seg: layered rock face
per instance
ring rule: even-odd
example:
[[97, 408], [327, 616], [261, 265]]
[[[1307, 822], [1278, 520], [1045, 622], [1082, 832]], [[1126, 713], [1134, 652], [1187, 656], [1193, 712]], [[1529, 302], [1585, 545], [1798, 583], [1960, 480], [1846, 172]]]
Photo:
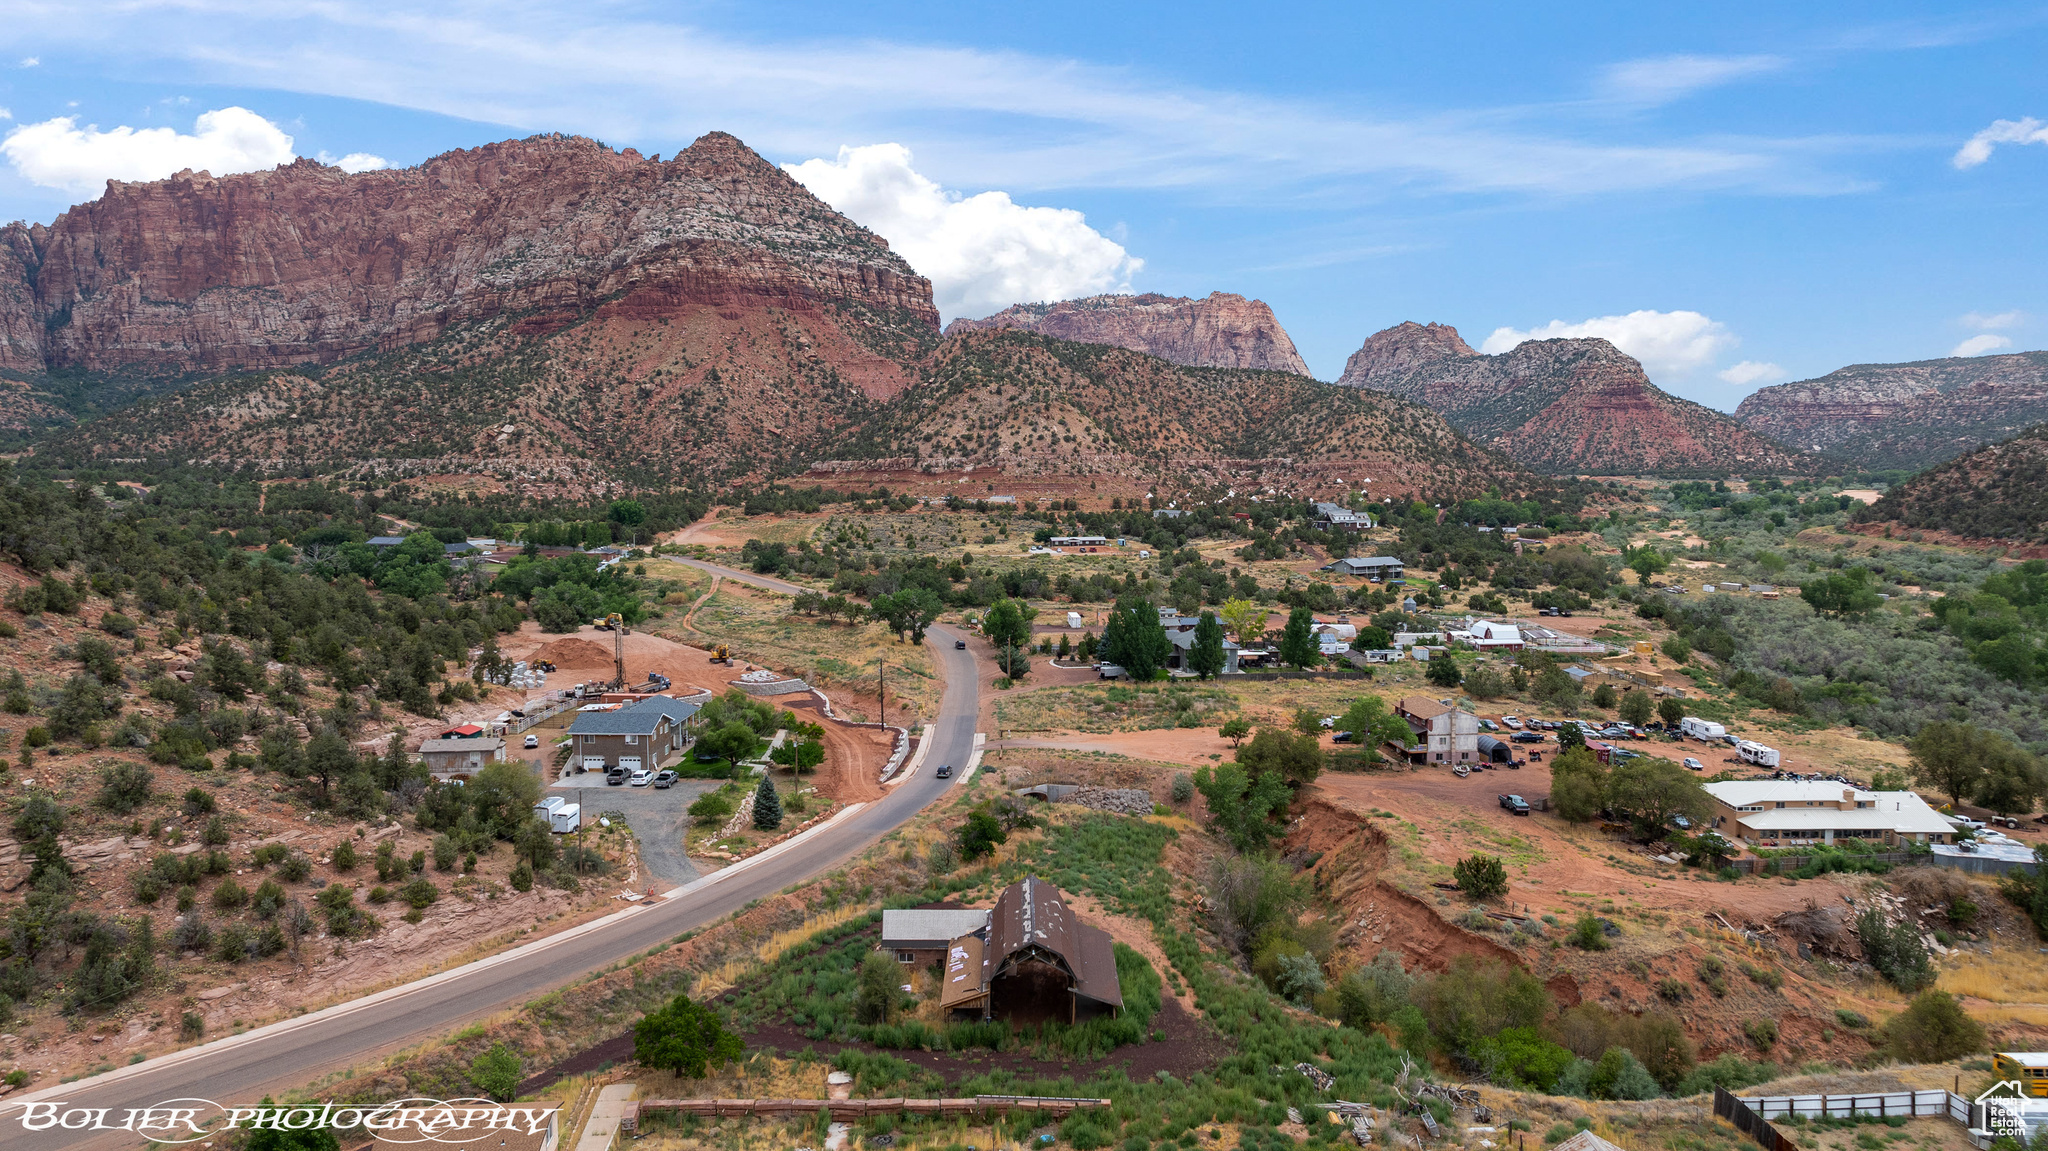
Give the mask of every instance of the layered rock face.
[[1943, 461], [1985, 443], [2001, 440], [2048, 418], [2048, 351], [1888, 364], [1851, 365], [1819, 378], [1760, 389], [1738, 405], [1736, 416], [1748, 426], [1796, 446], [1852, 457], [1867, 467], [1919, 468]]
[[1361, 348], [1347, 359], [1345, 370], [1337, 381], [1340, 385], [1388, 390], [1380, 387], [1381, 381], [1399, 381], [1423, 365], [1446, 359], [1478, 356], [1477, 352], [1464, 341], [1454, 327], [1433, 322], [1425, 325], [1408, 321], [1370, 336]]
[[712, 132], [666, 163], [576, 137], [540, 136], [441, 155], [415, 168], [350, 174], [304, 159], [272, 171], [217, 178], [189, 172], [145, 185], [111, 182], [101, 199], [69, 210], [48, 228], [11, 225], [0, 233], [0, 366], [33, 373], [60, 367], [190, 372], [328, 362], [368, 349], [389, 349], [436, 337], [453, 324], [514, 312], [571, 315], [603, 305], [624, 314], [652, 317], [691, 307], [740, 310], [769, 306], [809, 313], [846, 307], [936, 333], [930, 286], [879, 238], [845, 219], [730, 135]]
[[2048, 497], [2048, 425], [2039, 425], [2010, 439], [1973, 450], [1890, 488], [1876, 503], [1859, 511], [1855, 518], [1862, 523], [1903, 525], [1907, 529], [1944, 533], [1943, 538], [1994, 539], [2033, 545], [2014, 557], [2037, 558], [2048, 554]]
[[947, 334], [1008, 328], [1028, 330], [1075, 342], [1106, 344], [1143, 352], [1184, 366], [1238, 368], [1311, 374], [1289, 337], [1265, 302], [1221, 291], [1200, 300], [1155, 294], [1098, 296], [1055, 303], [1019, 304], [981, 320], [957, 319], [947, 326]]
[[1808, 461], [1727, 416], [1661, 391], [1648, 380], [1639, 363], [1602, 338], [1529, 341], [1493, 357], [1476, 353], [1447, 325], [1405, 323], [1372, 336], [1350, 359], [1341, 382], [1395, 394], [1437, 411], [1468, 435], [1537, 470], [1558, 474], [1725, 474], [1733, 472], [1799, 472], [1809, 469]]

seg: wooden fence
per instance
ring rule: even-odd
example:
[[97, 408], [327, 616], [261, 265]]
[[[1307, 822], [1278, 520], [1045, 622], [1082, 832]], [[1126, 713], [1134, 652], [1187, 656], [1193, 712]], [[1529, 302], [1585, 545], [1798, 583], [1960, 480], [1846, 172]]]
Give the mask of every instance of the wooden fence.
[[1796, 1145], [1779, 1133], [1776, 1128], [1749, 1106], [1746, 1101], [1736, 1097], [1725, 1090], [1717, 1087], [1714, 1096], [1714, 1114], [1729, 1121], [1740, 1131], [1759, 1144], [1766, 1151], [1797, 1151]]
[[983, 1095], [970, 1098], [918, 1099], [902, 1098], [854, 1099], [654, 1099], [629, 1102], [620, 1129], [636, 1131], [640, 1115], [657, 1112], [718, 1117], [748, 1115], [786, 1116], [827, 1111], [835, 1121], [853, 1121], [875, 1116], [903, 1114], [945, 1116], [968, 1115], [995, 1112], [1028, 1112], [1060, 1118], [1078, 1109], [1111, 1106], [1111, 1099]]

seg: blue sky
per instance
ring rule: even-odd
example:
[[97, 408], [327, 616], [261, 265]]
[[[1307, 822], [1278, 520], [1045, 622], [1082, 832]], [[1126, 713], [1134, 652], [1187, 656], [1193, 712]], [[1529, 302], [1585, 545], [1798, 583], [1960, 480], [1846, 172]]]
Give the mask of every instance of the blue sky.
[[1546, 5], [1176, 4], [448, 3], [0, 0], [0, 218], [51, 219], [113, 172], [223, 154], [267, 164], [291, 153], [406, 165], [447, 149], [555, 129], [667, 156], [711, 128], [733, 132], [890, 239], [936, 282], [948, 314], [984, 314], [1016, 297], [1123, 289], [1194, 295], [1225, 289], [1268, 300], [1318, 376], [1331, 379], [1367, 334], [1405, 319], [1454, 323], [1476, 347], [1539, 334], [1609, 333], [1673, 392], [1725, 408], [1758, 385], [1814, 376], [1845, 364], [2048, 347], [2042, 192], [2048, 177], [2048, 7], [2011, 5]]

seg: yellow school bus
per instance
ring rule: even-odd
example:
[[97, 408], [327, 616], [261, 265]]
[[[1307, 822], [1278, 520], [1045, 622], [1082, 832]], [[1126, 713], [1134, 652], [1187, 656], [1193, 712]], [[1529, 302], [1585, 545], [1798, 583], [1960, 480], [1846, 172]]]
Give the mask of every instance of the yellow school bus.
[[2023, 1083], [2027, 1095], [2035, 1097], [2048, 1097], [2048, 1052], [1995, 1053], [1993, 1064], [1996, 1076], [1999, 1080]]

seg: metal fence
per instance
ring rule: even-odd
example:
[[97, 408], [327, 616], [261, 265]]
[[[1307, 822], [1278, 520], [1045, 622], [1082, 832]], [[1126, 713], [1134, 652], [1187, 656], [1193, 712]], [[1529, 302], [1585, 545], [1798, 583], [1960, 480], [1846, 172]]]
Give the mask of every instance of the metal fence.
[[1766, 1151], [1797, 1151], [1796, 1146], [1743, 1100], [1717, 1087], [1714, 1096], [1714, 1115], [1726, 1119], [1744, 1134], [1759, 1144]]
[[1881, 1117], [1948, 1117], [1968, 1127], [1971, 1120], [1971, 1101], [1946, 1090], [1934, 1089], [1862, 1094], [1834, 1095], [1828, 1094], [1740, 1098], [1735, 1100], [1755, 1111], [1762, 1119], [1798, 1116], [1809, 1118], [1846, 1118], [1859, 1115]]

